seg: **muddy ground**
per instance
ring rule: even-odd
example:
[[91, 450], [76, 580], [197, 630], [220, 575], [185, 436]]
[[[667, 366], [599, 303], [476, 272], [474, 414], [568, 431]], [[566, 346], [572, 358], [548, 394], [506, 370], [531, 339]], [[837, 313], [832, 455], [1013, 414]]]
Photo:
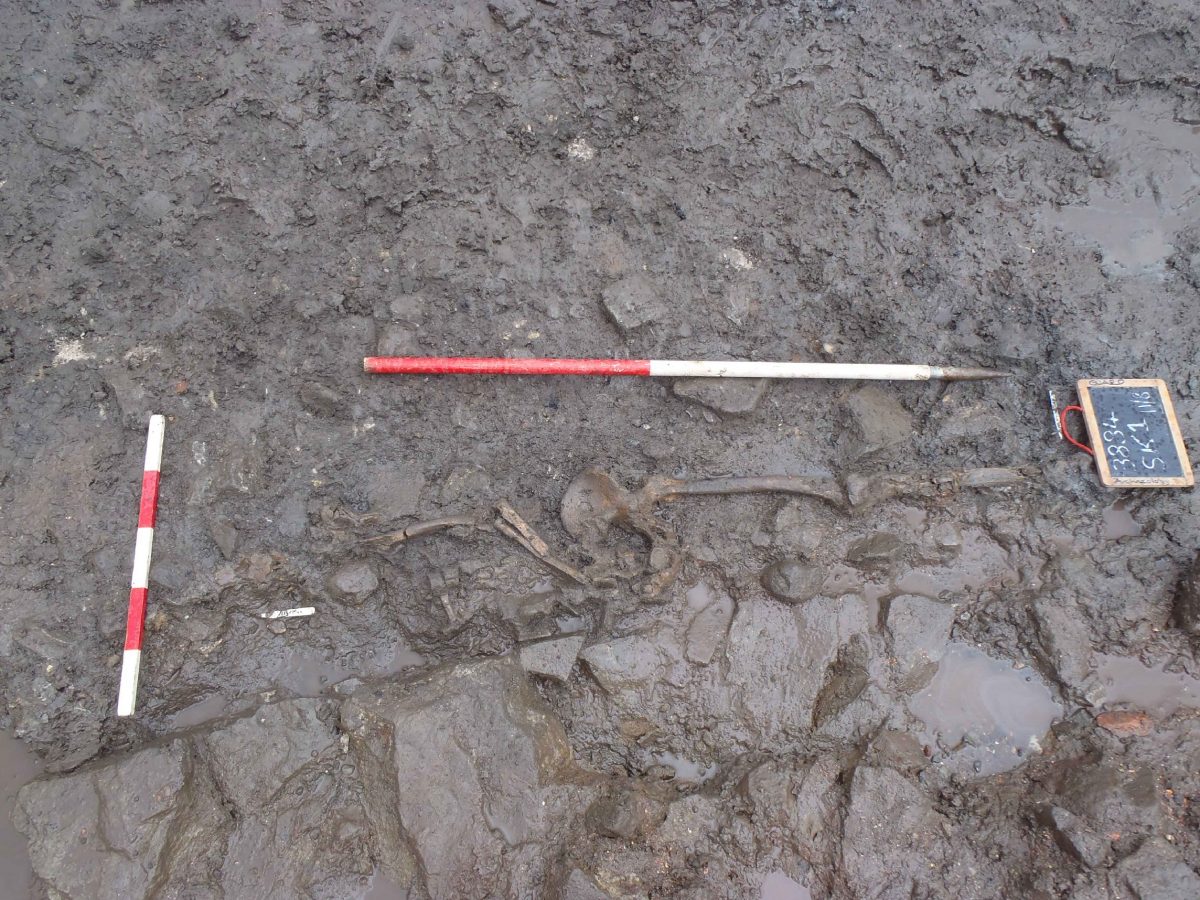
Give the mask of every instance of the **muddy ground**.
[[[0, 833], [7, 897], [717, 897], [966, 897], [1193, 898], [1200, 895], [1200, 573], [1186, 579], [1200, 543], [1194, 491], [1107, 492], [1086, 456], [1054, 437], [1045, 392], [1087, 376], [1157, 376], [1171, 383], [1185, 438], [1200, 453], [1200, 20], [1190, 0], [1042, 4], [982, 2], [629, 3], [130, 2], [22, 0], [5, 5], [0, 115], [0, 530], [0, 684], [8, 733], [0, 758], [16, 828]], [[928, 362], [1008, 368], [1010, 381], [953, 384], [749, 383], [364, 376], [360, 357], [378, 353]], [[118, 721], [114, 707], [145, 426], [152, 411], [169, 416], [138, 716]], [[803, 475], [800, 493], [679, 498], [630, 510], [618, 488], [725, 475]], [[447, 515], [465, 523], [398, 541], [369, 540]], [[512, 538], [516, 521], [537, 532], [552, 563]], [[264, 621], [261, 612], [313, 605], [312, 618]]]

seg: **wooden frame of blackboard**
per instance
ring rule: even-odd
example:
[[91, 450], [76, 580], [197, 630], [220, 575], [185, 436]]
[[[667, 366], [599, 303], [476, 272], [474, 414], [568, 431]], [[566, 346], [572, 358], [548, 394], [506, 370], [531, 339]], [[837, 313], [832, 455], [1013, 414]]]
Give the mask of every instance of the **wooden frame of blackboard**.
[[[1101, 483], [1106, 487], [1125, 488], [1193, 487], [1195, 481], [1174, 409], [1166, 383], [1161, 379], [1132, 379], [1111, 378], [1107, 379], [1082, 379], [1077, 382], [1077, 388], [1091, 444], [1095, 451], [1095, 459]], [[1121, 478], [1113, 476], [1108, 459], [1104, 452], [1100, 426], [1090, 392], [1091, 387], [1148, 387], [1156, 390], [1160, 397], [1177, 454], [1183, 470], [1183, 475], [1172, 477]]]

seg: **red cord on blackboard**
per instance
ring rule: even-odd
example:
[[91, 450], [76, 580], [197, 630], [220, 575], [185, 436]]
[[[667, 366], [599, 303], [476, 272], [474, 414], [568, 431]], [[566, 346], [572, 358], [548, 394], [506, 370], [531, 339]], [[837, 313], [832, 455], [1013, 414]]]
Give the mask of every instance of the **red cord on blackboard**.
[[1095, 455], [1094, 451], [1088, 446], [1076, 440], [1069, 432], [1067, 422], [1067, 413], [1071, 411], [1076, 411], [1082, 414], [1085, 412], [1080, 405], [1071, 405], [1063, 408], [1060, 413], [1060, 427], [1062, 435], [1069, 443], [1093, 456]]

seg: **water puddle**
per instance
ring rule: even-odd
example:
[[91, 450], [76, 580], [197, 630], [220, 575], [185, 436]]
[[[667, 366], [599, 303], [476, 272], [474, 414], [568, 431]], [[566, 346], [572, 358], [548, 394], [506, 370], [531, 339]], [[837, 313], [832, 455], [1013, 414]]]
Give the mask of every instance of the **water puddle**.
[[714, 763], [707, 767], [670, 752], [661, 752], [653, 755], [654, 762], [667, 766], [675, 770], [675, 781], [701, 784], [711, 779], [718, 772], [718, 765]]
[[910, 711], [926, 725], [921, 737], [948, 770], [967, 775], [989, 775], [1015, 768], [1032, 752], [1040, 750], [1040, 740], [1062, 711], [1044, 682], [1030, 669], [1017, 669], [1010, 663], [992, 658], [975, 648], [960, 644], [951, 644], [941, 659], [937, 673], [927, 687], [909, 701]]
[[282, 655], [269, 673], [278, 687], [298, 696], [318, 696], [339, 683], [353, 677], [365, 679], [389, 676], [408, 668], [420, 666], [425, 662], [421, 656], [402, 644], [391, 647], [383, 648], [372, 654], [347, 653], [335, 659], [329, 652], [306, 646], [293, 647]]
[[811, 893], [807, 887], [791, 878], [782, 871], [777, 870], [766, 876], [762, 883], [760, 893], [760, 900], [811, 900]]
[[371, 877], [365, 892], [359, 896], [359, 900], [408, 900], [410, 895], [408, 891], [397, 884], [381, 872], [377, 870]]
[[19, 789], [40, 774], [41, 767], [23, 743], [7, 733], [0, 732], [0, 883], [4, 886], [3, 895], [7, 897], [31, 897], [34, 877], [25, 839], [16, 829], [11, 820]]
[[1048, 216], [1050, 223], [1101, 249], [1106, 274], [1163, 274], [1177, 232], [1194, 218], [1200, 175], [1200, 127], [1174, 120], [1172, 111], [1164, 104], [1142, 98], [1116, 111], [1103, 123], [1077, 123], [1083, 137], [1115, 167], [1114, 173], [1093, 183], [1087, 203], [1053, 209]]
[[171, 730], [177, 730], [192, 727], [225, 715], [227, 711], [227, 704], [225, 698], [219, 695], [211, 695], [181, 710], [171, 718]]
[[1200, 709], [1200, 680], [1181, 673], [1168, 673], [1161, 668], [1147, 667], [1136, 658], [1100, 655], [1096, 671], [1100, 686], [1088, 692], [1088, 699], [1098, 706], [1129, 706], [1148, 713], [1155, 719], [1167, 718], [1181, 708]]
[[829, 568], [829, 573], [821, 593], [833, 596], [851, 593], [857, 594], [871, 603], [875, 603], [888, 592], [888, 586], [885, 580], [874, 580], [865, 578], [862, 572], [845, 564], [837, 564]]
[[1103, 530], [1103, 539], [1110, 541], [1115, 541], [1123, 538], [1140, 536], [1142, 529], [1127, 510], [1124, 501], [1118, 501], [1102, 512]]

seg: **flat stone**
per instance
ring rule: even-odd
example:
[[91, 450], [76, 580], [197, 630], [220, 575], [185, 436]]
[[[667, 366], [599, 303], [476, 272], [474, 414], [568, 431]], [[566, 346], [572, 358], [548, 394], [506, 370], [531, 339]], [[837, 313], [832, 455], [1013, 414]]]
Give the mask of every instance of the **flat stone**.
[[439, 669], [411, 683], [363, 688], [344, 704], [341, 723], [360, 766], [387, 774], [376, 783], [366, 785], [367, 816], [375, 833], [404, 835], [422, 860], [430, 897], [502, 896], [539, 896], [551, 862], [570, 831], [560, 824], [583, 811], [591, 792], [574, 784], [574, 763], [566, 735], [556, 716], [535, 691], [515, 659], [504, 657]]
[[1101, 865], [1108, 855], [1109, 845], [1101, 836], [1087, 828], [1079, 818], [1062, 807], [1052, 806], [1042, 812], [1039, 817], [1043, 823], [1050, 828], [1056, 842], [1066, 852], [1087, 866], [1093, 868]]
[[585, 816], [585, 822], [594, 833], [607, 837], [629, 840], [654, 828], [664, 821], [667, 813], [667, 805], [636, 790], [629, 790], [597, 798], [589, 807]]
[[[936, 847], [946, 840], [941, 828], [942, 818], [933, 810], [930, 802], [912, 782], [893, 769], [860, 766], [854, 772], [845, 824], [842, 851], [847, 878], [854, 896], [869, 897], [894, 897], [923, 896], [934, 892], [922, 889], [923, 880], [930, 877], [927, 861]], [[888, 890], [881, 890], [883, 877], [887, 880]]]
[[1117, 833], [1126, 834], [1153, 833], [1169, 824], [1161, 799], [1154, 770], [1148, 766], [1121, 765], [1106, 759], [1094, 765], [1075, 767], [1069, 770], [1060, 792], [1060, 805], [1085, 819], [1100, 834]]
[[[955, 613], [951, 605], [915, 595], [901, 595], [890, 600], [888, 608], [887, 624], [891, 639], [892, 657], [895, 661], [897, 675], [902, 682], [920, 670], [928, 668], [940, 660], [948, 643]], [[920, 685], [908, 685], [913, 689]]]
[[404, 840], [380, 831], [371, 834], [361, 798], [376, 796], [379, 771], [396, 778], [390, 763], [376, 769], [348, 766], [334, 701], [309, 698], [264, 705], [241, 719], [217, 721], [208, 733], [105, 759], [87, 770], [33, 782], [20, 793], [15, 822], [29, 837], [33, 867], [54, 896], [106, 900], [131, 897], [258, 897], [275, 900], [304, 896], [355, 896], [363, 879], [379, 867], [397, 886], [412, 887], [420, 868]]
[[907, 732], [892, 730], [882, 731], [873, 741], [870, 750], [870, 759], [873, 764], [892, 768], [904, 773], [913, 774], [926, 767], [929, 761], [925, 756], [921, 744], [914, 735]]
[[872, 614], [865, 601], [858, 597], [829, 598], [818, 596], [801, 607], [789, 607], [767, 600], [750, 600], [739, 603], [727, 640], [729, 707], [738, 711], [739, 724], [749, 729], [757, 742], [766, 743], [811, 726], [818, 696], [825, 682], [825, 672], [854, 636], [870, 632]]
[[794, 558], [787, 558], [773, 563], [764, 569], [760, 577], [760, 581], [764, 589], [777, 600], [793, 604], [805, 602], [820, 594], [825, 580], [825, 573], [819, 569]]
[[[381, 869], [396, 885], [412, 885], [419, 867], [408, 847], [385, 834], [372, 835], [363, 812], [364, 785], [378, 773], [354, 770], [337, 727], [338, 705], [335, 701], [307, 698], [263, 706], [200, 740], [225, 806], [234, 810], [225, 841], [219, 843], [221, 896], [279, 898], [312, 895], [316, 884], [333, 896], [352, 895], [360, 878], [375, 868], [370, 849], [378, 841]], [[338, 854], [328, 854], [331, 845], [340, 848]]]
[[851, 544], [846, 554], [847, 563], [861, 569], [874, 570], [886, 567], [904, 555], [909, 546], [896, 535], [889, 532], [877, 532]]
[[596, 885], [595, 881], [579, 869], [573, 869], [561, 893], [561, 900], [611, 900], [611, 895], [603, 891]]
[[551, 639], [523, 645], [519, 652], [520, 663], [526, 672], [543, 676], [564, 682], [569, 678], [585, 639], [584, 634]]
[[238, 535], [236, 527], [227, 519], [214, 519], [209, 524], [209, 533], [223, 557], [227, 560], [233, 559], [237, 547]]
[[911, 414], [904, 408], [894, 392], [872, 385], [867, 385], [853, 392], [846, 401], [846, 410], [849, 427], [843, 443], [851, 459], [858, 459], [890, 447], [911, 442], [914, 431]]
[[810, 762], [793, 757], [773, 759], [759, 765], [744, 777], [739, 787], [753, 807], [755, 821], [787, 833], [800, 848], [814, 848], [824, 831], [830, 828], [840, 828], [841, 808], [844, 801], [841, 765], [833, 755], [827, 755]]
[[665, 307], [660, 300], [654, 287], [646, 278], [640, 275], [631, 275], [606, 287], [602, 293], [602, 305], [607, 315], [622, 334], [627, 334], [661, 318], [665, 313]]
[[1118, 870], [1137, 900], [1194, 900], [1200, 896], [1200, 876], [1184, 862], [1175, 848], [1160, 838], [1151, 837], [1133, 854], [1120, 863]]
[[[236, 720], [227, 727], [213, 732], [203, 739], [219, 769], [218, 776], [225, 795], [231, 799], [241, 813], [248, 814], [262, 810], [278, 792], [296, 773], [320, 756], [339, 753], [335, 708], [318, 700], [305, 699], [263, 706], [254, 715]], [[325, 709], [325, 722], [319, 715]]]
[[61, 896], [99, 899], [147, 896], [150, 892], [160, 858], [175, 820], [183, 804], [187, 746], [177, 740], [165, 746], [134, 754], [126, 765], [109, 765], [96, 770], [35, 781], [20, 790], [14, 815], [16, 827], [28, 837], [30, 857], [36, 874]]
[[390, 324], [383, 327], [380, 333], [377, 345], [378, 356], [399, 356], [418, 355], [420, 349], [415, 331], [402, 325]]
[[837, 716], [862, 695], [870, 681], [867, 669], [869, 653], [861, 636], [855, 636], [847, 645], [841, 648], [838, 654], [826, 670], [824, 683], [814, 702], [812, 725], [819, 728], [827, 721]]
[[327, 582], [330, 590], [337, 595], [353, 602], [361, 602], [371, 595], [378, 587], [378, 577], [371, 563], [365, 560], [351, 560], [343, 564], [330, 575]]
[[754, 411], [765, 395], [768, 385], [768, 379], [714, 378], [682, 378], [673, 380], [672, 393], [676, 396], [696, 403], [715, 412], [727, 415], [740, 415]]
[[314, 415], [321, 417], [333, 417], [345, 405], [345, 397], [330, 387], [315, 381], [310, 381], [301, 386], [299, 393], [299, 398], [303, 408]]
[[[734, 603], [732, 598], [722, 591], [706, 590], [709, 600], [706, 605], [695, 614], [686, 630], [684, 651], [686, 659], [700, 665], [708, 665], [725, 639], [734, 611]], [[696, 589], [689, 590], [689, 598]]]
[[581, 656], [591, 673], [605, 690], [612, 693], [638, 687], [657, 677], [662, 670], [666, 661], [663, 652], [656, 642], [643, 635], [632, 635], [592, 645], [582, 651]]

